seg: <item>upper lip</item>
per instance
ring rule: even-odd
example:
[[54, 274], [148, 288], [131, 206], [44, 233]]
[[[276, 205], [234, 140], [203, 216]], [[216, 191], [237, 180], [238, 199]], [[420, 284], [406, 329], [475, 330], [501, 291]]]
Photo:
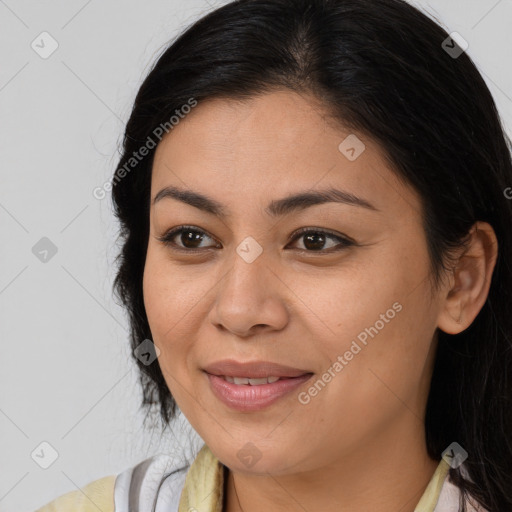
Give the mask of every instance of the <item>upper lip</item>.
[[254, 361], [242, 363], [232, 359], [213, 362], [203, 369], [208, 373], [213, 375], [222, 376], [255, 378], [280, 377], [296, 377], [311, 373], [311, 371], [295, 368], [267, 361]]

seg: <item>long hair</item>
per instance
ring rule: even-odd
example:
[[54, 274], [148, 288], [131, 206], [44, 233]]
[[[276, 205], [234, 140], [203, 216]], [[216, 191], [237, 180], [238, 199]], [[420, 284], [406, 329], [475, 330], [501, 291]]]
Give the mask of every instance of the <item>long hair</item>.
[[[332, 119], [378, 142], [397, 177], [420, 194], [431, 268], [432, 290], [437, 288], [444, 270], [449, 268], [451, 251], [463, 246], [470, 227], [478, 220], [491, 223], [498, 239], [498, 255], [487, 300], [471, 325], [457, 336], [438, 331], [438, 347], [426, 409], [425, 428], [428, 453], [435, 461], [454, 440], [470, 454], [465, 463], [469, 479], [457, 468], [450, 468], [450, 477], [461, 490], [461, 511], [468, 494], [491, 512], [512, 511], [512, 309], [512, 177], [511, 142], [506, 135], [490, 91], [467, 52], [439, 24], [403, 0], [236, 0], [208, 14], [189, 27], [160, 55], [139, 90], [126, 128], [120, 160], [113, 179], [112, 196], [122, 244], [113, 290], [129, 313], [132, 349], [152, 337], [143, 302], [142, 279], [148, 240], [151, 172], [155, 148], [162, 133], [172, 130], [172, 117], [187, 111], [184, 106], [215, 97], [243, 100], [279, 88], [313, 95], [325, 105]], [[148, 365], [133, 356], [140, 370], [144, 409], [150, 411], [156, 406], [165, 429], [176, 414], [176, 406], [157, 363]]]

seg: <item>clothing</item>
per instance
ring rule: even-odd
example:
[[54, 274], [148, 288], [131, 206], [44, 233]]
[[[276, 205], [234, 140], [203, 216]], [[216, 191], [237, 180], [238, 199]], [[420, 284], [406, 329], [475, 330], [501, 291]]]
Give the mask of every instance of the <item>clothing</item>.
[[[227, 477], [227, 469], [213, 454], [207, 445], [203, 445], [192, 464], [178, 462], [172, 455], [160, 454], [145, 460], [115, 476], [108, 476], [92, 482], [80, 490], [70, 492], [61, 496], [34, 512], [96, 512], [100, 510], [104, 512], [189, 512], [193, 510], [200, 512], [222, 512], [224, 488], [224, 483]], [[449, 465], [442, 458], [429, 483], [416, 507], [414, 512], [458, 512], [459, 489], [447, 480]], [[481, 509], [474, 509], [468, 502], [468, 512], [487, 512]]]

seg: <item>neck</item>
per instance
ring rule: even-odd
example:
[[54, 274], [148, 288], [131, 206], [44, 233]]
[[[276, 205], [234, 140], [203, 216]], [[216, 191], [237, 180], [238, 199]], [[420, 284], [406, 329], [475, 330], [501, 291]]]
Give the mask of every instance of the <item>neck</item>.
[[224, 512], [254, 512], [262, 510], [269, 512], [302, 512], [306, 510], [321, 510], [325, 512], [365, 512], [369, 510], [376, 512], [413, 512], [439, 463], [429, 458], [426, 450], [423, 425], [418, 429], [418, 419], [410, 413], [400, 429], [396, 424], [387, 432], [362, 443], [360, 449], [313, 471], [275, 476], [266, 476], [226, 471], [228, 477], [225, 486]]

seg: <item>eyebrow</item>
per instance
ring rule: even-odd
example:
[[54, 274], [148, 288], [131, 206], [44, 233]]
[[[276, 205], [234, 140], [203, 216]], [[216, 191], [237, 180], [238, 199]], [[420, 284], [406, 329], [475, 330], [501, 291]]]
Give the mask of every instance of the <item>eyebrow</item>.
[[[353, 194], [345, 191], [333, 188], [329, 188], [322, 190], [301, 192], [281, 199], [271, 201], [265, 209], [266, 213], [273, 217], [283, 216], [296, 211], [305, 209], [311, 206], [332, 202], [356, 206], [376, 211], [381, 211], [368, 201]], [[212, 214], [221, 218], [225, 218], [231, 216], [225, 206], [212, 198], [192, 190], [179, 188], [172, 186], [168, 186], [159, 191], [153, 199], [153, 205], [165, 198], [171, 198], [183, 202], [208, 213]]]

